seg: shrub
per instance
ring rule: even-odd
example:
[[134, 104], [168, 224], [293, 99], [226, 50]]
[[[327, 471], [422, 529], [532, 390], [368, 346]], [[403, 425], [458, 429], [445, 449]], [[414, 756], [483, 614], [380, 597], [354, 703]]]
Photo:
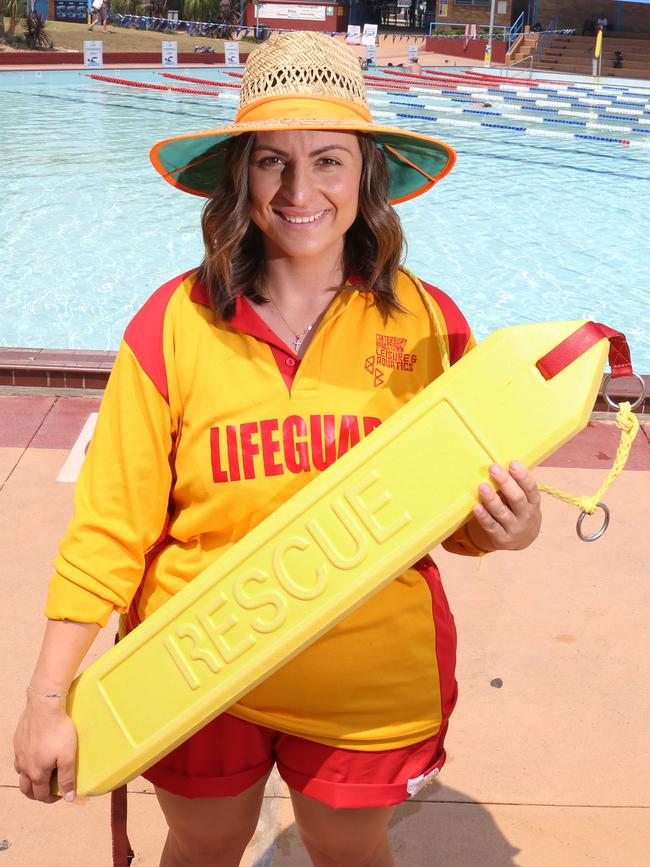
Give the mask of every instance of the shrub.
[[24, 28], [24, 37], [27, 48], [34, 50], [43, 50], [52, 48], [53, 43], [46, 31], [46, 21], [40, 13], [35, 12], [26, 16]]

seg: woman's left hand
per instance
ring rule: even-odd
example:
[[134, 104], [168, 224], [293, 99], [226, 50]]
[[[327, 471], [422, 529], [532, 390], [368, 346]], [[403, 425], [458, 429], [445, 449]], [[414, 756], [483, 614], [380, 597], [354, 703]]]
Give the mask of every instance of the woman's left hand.
[[478, 489], [481, 502], [473, 508], [473, 518], [467, 523], [467, 531], [470, 538], [478, 547], [486, 551], [501, 550], [519, 550], [527, 547], [537, 538], [541, 525], [540, 494], [534, 478], [529, 469], [516, 461], [509, 465], [509, 472], [497, 465], [491, 465], [489, 473], [499, 489], [495, 492], [492, 487], [486, 483], [481, 484]]

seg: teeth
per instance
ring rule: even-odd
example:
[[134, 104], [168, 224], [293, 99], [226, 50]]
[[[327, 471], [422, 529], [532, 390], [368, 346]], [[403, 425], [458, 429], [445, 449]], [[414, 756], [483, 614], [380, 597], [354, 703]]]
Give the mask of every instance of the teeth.
[[322, 216], [326, 212], [323, 210], [315, 214], [307, 217], [291, 217], [286, 215], [282, 215], [285, 220], [291, 223], [298, 224], [305, 223], [309, 223], [313, 222]]

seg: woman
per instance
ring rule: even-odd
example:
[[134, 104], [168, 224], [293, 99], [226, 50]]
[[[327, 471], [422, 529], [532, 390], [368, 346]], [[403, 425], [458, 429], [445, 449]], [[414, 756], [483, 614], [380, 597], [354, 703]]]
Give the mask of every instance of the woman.
[[[58, 555], [48, 603], [45, 638], [16, 735], [16, 765], [25, 795], [50, 802], [49, 779], [55, 767], [64, 799], [74, 800], [75, 730], [64, 709], [65, 694], [88, 647], [114, 608], [127, 613], [127, 628], [133, 628], [317, 474], [425, 386], [474, 344], [465, 320], [451, 300], [398, 267], [404, 245], [399, 221], [390, 204], [423, 193], [451, 169], [455, 157], [449, 146], [422, 135], [373, 124], [357, 59], [344, 45], [317, 33], [286, 33], [255, 49], [247, 62], [236, 122], [229, 126], [160, 142], [152, 151], [153, 164], [175, 187], [209, 198], [202, 215], [205, 257], [201, 267], [162, 286], [128, 326], [103, 402], [98, 424], [77, 488], [74, 518]], [[454, 626], [434, 563], [426, 557], [148, 771], [169, 826], [162, 867], [236, 866], [257, 824], [265, 783], [274, 762], [290, 788], [298, 829], [316, 867], [389, 867], [393, 862], [385, 830], [394, 808], [436, 775], [445, 760], [444, 737], [456, 694]], [[491, 468], [493, 486], [482, 484], [472, 519], [444, 543], [449, 550], [469, 554], [527, 547], [540, 530], [539, 494], [525, 467]]]

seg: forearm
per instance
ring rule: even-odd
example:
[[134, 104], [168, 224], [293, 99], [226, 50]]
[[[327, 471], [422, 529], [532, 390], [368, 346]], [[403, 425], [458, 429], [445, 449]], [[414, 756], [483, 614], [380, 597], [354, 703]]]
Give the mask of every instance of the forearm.
[[39, 656], [30, 683], [33, 688], [40, 692], [58, 691], [66, 692], [75, 676], [80, 665], [101, 627], [97, 624], [63, 620], [48, 620], [46, 626]]

